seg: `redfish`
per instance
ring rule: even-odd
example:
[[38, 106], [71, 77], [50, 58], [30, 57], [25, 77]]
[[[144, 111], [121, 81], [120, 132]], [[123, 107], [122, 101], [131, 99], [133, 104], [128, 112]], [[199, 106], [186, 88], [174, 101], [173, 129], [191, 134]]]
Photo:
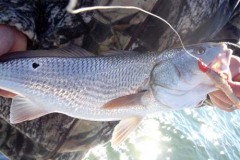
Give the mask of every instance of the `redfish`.
[[[110, 121], [121, 120], [114, 130], [112, 141], [113, 144], [117, 144], [124, 140], [130, 132], [136, 128], [136, 127], [146, 115], [164, 111], [169, 111], [198, 106], [196, 105], [206, 98], [207, 94], [217, 89], [211, 79], [199, 69], [198, 61], [188, 54], [182, 48], [171, 49], [161, 52], [141, 53], [130, 51], [119, 51], [117, 54], [104, 56], [94, 56], [86, 51], [77, 47], [69, 47], [60, 49], [41, 51], [28, 51], [16, 54], [16, 53], [8, 54], [2, 57], [0, 61], [0, 88], [18, 95], [13, 99], [10, 111], [10, 123], [18, 123], [37, 118], [50, 113], [62, 113], [75, 118], [97, 121]], [[227, 48], [227, 45], [223, 43], [203, 43], [186, 47], [187, 51], [193, 55], [201, 59], [205, 64], [209, 64], [220, 55], [226, 55], [221, 57], [221, 59], [229, 60], [233, 50]]]

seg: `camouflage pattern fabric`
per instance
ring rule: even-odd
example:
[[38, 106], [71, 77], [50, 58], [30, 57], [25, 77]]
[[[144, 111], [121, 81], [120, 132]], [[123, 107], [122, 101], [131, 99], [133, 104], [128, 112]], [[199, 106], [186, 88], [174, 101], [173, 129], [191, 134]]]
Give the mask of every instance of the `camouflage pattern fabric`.
[[[25, 34], [29, 39], [29, 49], [52, 48], [60, 47], [72, 42], [96, 54], [102, 54], [104, 51], [113, 50], [161, 51], [167, 48], [179, 46], [179, 40], [172, 30], [165, 24], [159, 20], [134, 10], [113, 10], [95, 11], [73, 15], [66, 12], [65, 8], [68, 2], [67, 0], [34, 0], [30, 1], [24, 0], [0, 0], [0, 23], [14, 26]], [[0, 151], [10, 158], [15, 160], [48, 159], [62, 159], [66, 160], [77, 159], [81, 159], [90, 149], [99, 144], [103, 144], [109, 141], [114, 127], [118, 122], [96, 122], [76, 119], [60, 114], [50, 114], [35, 120], [13, 125], [9, 124], [9, 111], [11, 99], [0, 98], [1, 107], [0, 112]], [[240, 30], [240, 21], [239, 6], [237, 0], [198, 0], [179, 1], [173, 0], [136, 0], [132, 1], [118, 0], [79, 0], [78, 7], [98, 5], [131, 5], [139, 7], [152, 12], [164, 18], [176, 29], [183, 39], [185, 45], [207, 41], [220, 41], [225, 40], [238, 43]]]

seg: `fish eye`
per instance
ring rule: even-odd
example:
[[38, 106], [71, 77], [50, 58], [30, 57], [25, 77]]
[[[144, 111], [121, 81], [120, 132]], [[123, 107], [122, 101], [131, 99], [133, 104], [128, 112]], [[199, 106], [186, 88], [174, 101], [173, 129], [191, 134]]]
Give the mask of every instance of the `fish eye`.
[[194, 51], [197, 55], [201, 55], [204, 54], [206, 49], [203, 47], [199, 47], [194, 50]]

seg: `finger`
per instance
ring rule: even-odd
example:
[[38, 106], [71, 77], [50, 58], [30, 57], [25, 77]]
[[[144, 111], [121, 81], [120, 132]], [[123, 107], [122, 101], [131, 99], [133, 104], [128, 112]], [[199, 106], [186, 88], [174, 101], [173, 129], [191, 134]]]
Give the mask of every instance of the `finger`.
[[230, 65], [229, 65], [231, 73], [233, 78], [238, 75], [239, 75], [240, 69], [240, 58], [236, 56], [233, 55], [231, 58]]
[[232, 107], [232, 105], [227, 104], [222, 101], [213, 95], [211, 95], [213, 94], [209, 95], [211, 102], [217, 107], [222, 110], [226, 111], [227, 112], [231, 112], [235, 110], [237, 108]]
[[21, 51], [25, 51], [27, 48], [27, 37], [21, 32], [14, 28], [14, 34], [15, 32], [14, 36], [15, 35], [14, 39], [14, 43], [9, 51], [12, 52]]
[[7, 98], [12, 98], [16, 96], [17, 95], [13, 93], [11, 92], [10, 92], [0, 89], [0, 96]]
[[232, 56], [231, 58], [230, 65], [230, 69], [232, 76], [232, 80], [229, 80], [228, 82], [236, 96], [240, 97], [240, 58], [236, 56]]
[[234, 93], [237, 97], [240, 97], [240, 82], [233, 81], [229, 81], [228, 83], [232, 89]]
[[14, 27], [13, 27], [6, 25], [0, 24], [0, 45], [1, 43], [0, 51], [0, 55], [10, 52], [21, 51], [23, 51], [27, 49], [27, 38], [23, 33], [19, 31]]
[[[238, 82], [240, 82], [240, 73], [237, 74], [233, 77], [233, 81]], [[240, 70], [238, 71], [240, 72]]]
[[5, 25], [0, 25], [0, 45], [1, 43], [0, 50], [0, 55], [1, 55], [5, 53], [9, 52], [9, 51], [13, 45], [14, 41], [14, 33], [13, 31], [9, 26]]
[[229, 105], [232, 105], [233, 103], [226, 95], [225, 93], [219, 90], [215, 91], [214, 91], [209, 94], [209, 95], [213, 95], [213, 96], [218, 98], [219, 99], [223, 102]]

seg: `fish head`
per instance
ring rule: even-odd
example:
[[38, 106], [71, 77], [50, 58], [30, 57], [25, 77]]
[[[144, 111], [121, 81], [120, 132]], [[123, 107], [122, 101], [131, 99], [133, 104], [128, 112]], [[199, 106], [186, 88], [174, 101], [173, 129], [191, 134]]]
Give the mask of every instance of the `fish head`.
[[232, 53], [232, 50], [228, 48], [225, 43], [203, 43], [201, 44], [192, 45], [185, 48], [192, 55], [190, 55], [183, 49], [173, 49], [165, 51], [163, 56], [160, 55], [154, 68], [152, 71], [150, 85], [154, 96], [157, 101], [162, 105], [167, 106], [171, 108], [180, 108], [192, 107], [198, 105], [202, 100], [206, 99], [207, 94], [215, 90], [216, 89], [212, 81], [199, 67], [198, 62], [200, 58], [204, 64], [208, 67], [218, 72], [229, 72], [229, 64]]
[[[204, 66], [215, 71], [216, 72], [220, 73], [229, 71], [229, 67], [230, 61], [232, 54], [233, 51], [227, 47], [227, 44], [223, 43], [204, 43], [202, 44], [194, 45], [189, 47], [188, 50], [191, 54], [199, 59], [200, 59]], [[192, 64], [193, 68], [193, 70], [197, 69], [197, 67], [201, 70], [199, 71], [203, 71], [201, 67], [198, 62], [198, 65], [194, 62], [191, 63], [195, 63], [195, 64]]]

